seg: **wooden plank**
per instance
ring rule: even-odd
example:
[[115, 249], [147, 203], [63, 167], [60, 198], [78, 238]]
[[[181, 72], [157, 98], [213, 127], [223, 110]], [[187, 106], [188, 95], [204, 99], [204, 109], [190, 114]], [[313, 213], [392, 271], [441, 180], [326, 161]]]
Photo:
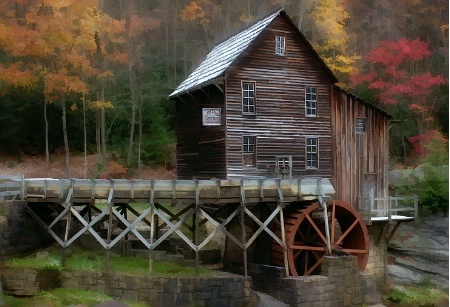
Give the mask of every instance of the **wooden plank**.
[[[50, 181], [38, 180], [27, 180], [26, 194], [28, 201], [60, 201], [62, 194], [66, 198], [70, 195], [71, 202], [86, 202], [91, 200], [93, 194], [95, 199], [106, 199], [111, 202], [111, 191], [113, 191], [115, 202], [146, 201], [153, 197], [153, 202], [161, 203], [175, 201], [192, 203], [198, 193], [199, 203], [221, 203], [240, 202], [241, 196], [241, 180], [199, 180], [197, 184], [195, 180], [157, 180], [149, 181], [123, 180], [119, 181], [97, 180], [86, 180], [72, 179], [70, 186], [66, 180], [54, 180]], [[249, 203], [257, 203], [263, 201], [276, 201], [279, 197], [279, 188], [286, 200], [294, 201], [306, 196], [316, 196], [319, 192], [316, 178], [305, 178], [301, 179], [282, 180], [268, 179], [246, 179], [242, 181], [242, 188]], [[322, 179], [321, 183], [326, 194], [333, 194], [335, 190], [328, 179]], [[131, 199], [131, 191], [133, 191], [133, 199]], [[44, 192], [47, 197], [42, 199]], [[216, 199], [219, 194], [221, 199]]]

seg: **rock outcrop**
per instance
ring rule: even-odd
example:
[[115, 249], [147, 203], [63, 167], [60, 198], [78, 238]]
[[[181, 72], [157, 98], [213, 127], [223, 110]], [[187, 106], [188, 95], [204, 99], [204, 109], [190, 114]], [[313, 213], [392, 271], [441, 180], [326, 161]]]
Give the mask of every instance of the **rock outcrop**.
[[449, 220], [448, 216], [436, 216], [421, 218], [416, 221], [402, 223], [389, 243], [388, 248], [388, 278], [395, 283], [402, 284], [417, 284], [428, 280], [438, 287], [448, 289], [449, 287]]

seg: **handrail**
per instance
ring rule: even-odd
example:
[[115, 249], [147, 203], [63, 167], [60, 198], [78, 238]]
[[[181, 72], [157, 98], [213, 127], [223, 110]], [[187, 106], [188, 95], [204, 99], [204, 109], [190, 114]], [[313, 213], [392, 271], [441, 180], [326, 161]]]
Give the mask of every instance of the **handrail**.
[[374, 197], [370, 194], [369, 197], [359, 197], [358, 200], [360, 213], [363, 215], [364, 220], [370, 223], [373, 218], [378, 218], [385, 217], [389, 221], [396, 219], [418, 219], [418, 195], [402, 196]]

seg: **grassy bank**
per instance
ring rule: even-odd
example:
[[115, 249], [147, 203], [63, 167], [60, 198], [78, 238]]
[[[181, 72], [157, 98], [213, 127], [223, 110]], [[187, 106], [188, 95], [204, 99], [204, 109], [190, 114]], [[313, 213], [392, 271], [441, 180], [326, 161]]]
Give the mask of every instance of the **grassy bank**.
[[[3, 265], [13, 268], [26, 268], [63, 270], [61, 248], [55, 246], [22, 258], [13, 258], [4, 262]], [[71, 270], [100, 270], [102, 271], [106, 269], [106, 260], [105, 253], [96, 252], [84, 249], [77, 246], [71, 246], [67, 251], [66, 263], [65, 268]], [[119, 255], [111, 252], [109, 263], [109, 270], [113, 272], [133, 274], [148, 274], [149, 270], [149, 260], [145, 259]], [[152, 275], [166, 275], [189, 276], [194, 276], [196, 269], [192, 266], [182, 266], [180, 263], [153, 261], [153, 266]], [[213, 272], [205, 269], [199, 269], [199, 275], [207, 275]]]
[[[41, 291], [36, 296], [29, 298], [18, 298], [7, 295], [3, 295], [3, 306], [14, 307], [35, 307], [39, 306], [46, 307], [61, 307], [79, 305], [91, 307], [105, 302], [114, 300], [110, 296], [97, 292], [63, 288], [59, 288], [51, 291]], [[128, 301], [120, 301], [123, 303], [131, 307], [143, 307], [148, 306], [147, 304]]]

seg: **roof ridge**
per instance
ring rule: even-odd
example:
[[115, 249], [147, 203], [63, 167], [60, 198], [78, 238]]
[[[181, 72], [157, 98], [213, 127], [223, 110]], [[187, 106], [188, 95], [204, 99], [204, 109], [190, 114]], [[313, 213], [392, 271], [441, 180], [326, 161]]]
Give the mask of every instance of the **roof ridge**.
[[204, 60], [168, 97], [172, 98], [188, 92], [197, 86], [199, 86], [206, 82], [218, 77], [223, 74], [232, 62], [244, 51], [245, 51], [255, 38], [284, 10], [278, 9], [271, 14], [257, 20], [239, 32], [229, 37], [221, 43], [216, 45], [209, 53]]

